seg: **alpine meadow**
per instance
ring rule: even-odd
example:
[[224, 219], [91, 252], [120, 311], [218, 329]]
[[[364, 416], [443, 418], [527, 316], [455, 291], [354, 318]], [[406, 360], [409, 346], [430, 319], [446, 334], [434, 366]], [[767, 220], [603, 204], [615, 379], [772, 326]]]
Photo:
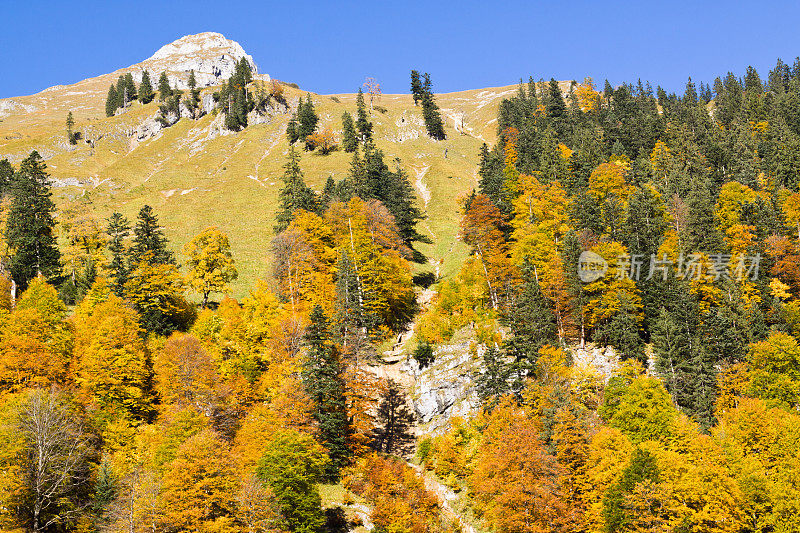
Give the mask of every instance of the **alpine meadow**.
[[[183, 36], [128, 68], [0, 101], [0, 530], [18, 533], [347, 533], [800, 533], [800, 58], [760, 70], [730, 55], [719, 55], [720, 70], [702, 81], [609, 81], [583, 76], [575, 81], [537, 70], [512, 85], [447, 92], [436, 91], [452, 79], [432, 68], [438, 49], [403, 71], [402, 92], [367, 67], [350, 93], [327, 94], [269, 75], [241, 44], [213, 31]], [[509, 42], [504, 61], [518, 61], [514, 68], [538, 68]], [[294, 48], [275, 39], [270, 46], [291, 57]], [[317, 61], [298, 52], [296, 62]]]

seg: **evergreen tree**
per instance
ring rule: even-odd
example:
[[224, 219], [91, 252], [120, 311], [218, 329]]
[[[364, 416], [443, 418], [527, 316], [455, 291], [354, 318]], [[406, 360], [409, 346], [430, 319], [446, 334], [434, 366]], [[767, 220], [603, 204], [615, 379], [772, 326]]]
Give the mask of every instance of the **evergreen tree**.
[[66, 125], [67, 139], [69, 143], [73, 145], [76, 144], [76, 139], [73, 130], [75, 123], [72, 112], [69, 110], [66, 121]]
[[412, 356], [417, 362], [421, 370], [424, 369], [434, 362], [435, 358], [434, 350], [431, 344], [427, 341], [423, 340], [418, 344], [413, 353]]
[[527, 262], [522, 266], [525, 279], [520, 291], [508, 312], [503, 315], [502, 322], [510, 329], [511, 335], [503, 344], [504, 352], [514, 358], [512, 366], [517, 388], [522, 387], [522, 380], [532, 372], [538, 359], [538, 350], [545, 345], [558, 346], [558, 330], [554, 315], [552, 302], [546, 298], [542, 292], [533, 266]]
[[355, 124], [357, 130], [363, 143], [372, 139], [372, 124], [368, 119], [367, 111], [362, 91], [360, 87], [356, 98], [357, 112], [357, 118]]
[[413, 444], [414, 438], [410, 431], [414, 421], [414, 416], [408, 407], [406, 396], [400, 388], [393, 380], [389, 380], [388, 385], [381, 397], [376, 416], [377, 425], [373, 431], [372, 447], [377, 451], [382, 453], [402, 455], [408, 453], [409, 449]]
[[299, 164], [299, 155], [292, 145], [290, 149], [282, 180], [284, 185], [279, 194], [280, 202], [276, 216], [276, 225], [274, 229], [275, 233], [279, 233], [288, 227], [293, 218], [296, 210], [301, 209], [311, 212], [316, 212], [318, 203], [315, 193], [305, 183]]
[[289, 143], [293, 144], [298, 141], [299, 137], [299, 126], [297, 118], [297, 113], [293, 113], [287, 125], [286, 133]]
[[345, 152], [350, 153], [354, 152], [357, 148], [358, 144], [358, 140], [354, 123], [351, 114], [348, 112], [344, 112], [342, 116], [343, 133], [342, 134], [342, 146]]
[[444, 129], [444, 124], [442, 120], [438, 105], [436, 104], [432, 90], [432, 86], [429, 73], [424, 73], [424, 79], [422, 97], [422, 113], [428, 135], [432, 138], [438, 140], [444, 140], [446, 136]]
[[110, 465], [107, 460], [103, 459], [98, 470], [94, 486], [94, 500], [93, 507], [95, 512], [102, 517], [106, 512], [109, 506], [116, 498], [119, 493], [119, 483]]
[[[305, 104], [303, 103], [301, 98], [298, 110], [298, 137], [304, 141], [307, 141], [307, 137], [315, 132], [318, 124], [319, 118], [315, 110], [310, 94], [308, 94]], [[307, 142], [306, 149], [309, 149], [310, 146]]]
[[172, 96], [172, 90], [170, 85], [169, 80], [165, 72], [162, 72], [160, 75], [158, 84], [159, 100], [162, 102]]
[[138, 99], [138, 93], [136, 85], [131, 72], [125, 74], [124, 79], [124, 84], [126, 91], [126, 99], [125, 103], [128, 104]]
[[340, 471], [348, 462], [351, 455], [347, 447], [347, 440], [351, 430], [347, 409], [343, 371], [338, 352], [331, 338], [331, 332], [327, 317], [320, 306], [316, 304], [309, 318], [310, 322], [304, 336], [304, 343], [308, 348], [308, 355], [302, 371], [303, 384], [309, 397], [314, 403], [313, 416], [317, 423], [320, 441], [327, 450], [330, 461], [326, 467], [326, 473], [329, 480], [338, 481]]
[[11, 192], [12, 178], [15, 171], [13, 165], [5, 158], [0, 161], [0, 200]]
[[138, 97], [139, 101], [143, 104], [147, 104], [153, 101], [155, 94], [153, 90], [152, 83], [150, 79], [149, 72], [145, 69], [142, 74], [142, 80], [139, 87], [138, 93]]
[[113, 281], [112, 287], [116, 295], [122, 297], [124, 293], [124, 286], [128, 278], [128, 252], [125, 244], [125, 240], [130, 234], [130, 224], [128, 220], [119, 213], [114, 212], [108, 220], [107, 234], [109, 235], [108, 247], [111, 254], [111, 262], [109, 266], [112, 273]]
[[200, 89], [198, 89], [194, 71], [192, 68], [188, 83], [189, 92], [187, 97], [184, 101], [184, 104], [191, 114], [193, 118], [197, 118], [199, 113], [200, 101]]
[[474, 377], [478, 395], [485, 410], [490, 411], [493, 409], [499, 399], [510, 391], [510, 387], [509, 380], [511, 376], [512, 368], [503, 361], [502, 354], [496, 347], [493, 346], [486, 349], [483, 356], [483, 361], [482, 370], [475, 373]]
[[157, 217], [149, 205], [144, 205], [139, 211], [136, 224], [133, 230], [134, 234], [130, 255], [130, 262], [132, 266], [144, 261], [154, 264], [174, 264], [175, 260], [172, 252], [167, 249], [168, 241], [164, 234]]
[[419, 72], [416, 70], [411, 70], [411, 92], [414, 102], [415, 107], [422, 99], [423, 93], [423, 89], [421, 81]]
[[118, 96], [116, 88], [114, 84], [111, 84], [108, 93], [105, 106], [106, 117], [110, 117], [114, 116], [115, 112], [118, 107]]
[[19, 170], [12, 176], [12, 200], [8, 216], [7, 243], [13, 253], [9, 261], [10, 271], [20, 290], [26, 289], [30, 280], [41, 274], [48, 280], [52, 280], [60, 275], [60, 255], [54, 233], [55, 222], [53, 218], [55, 206], [51, 198], [51, 190], [46, 165], [37, 151], [33, 151], [21, 164]]

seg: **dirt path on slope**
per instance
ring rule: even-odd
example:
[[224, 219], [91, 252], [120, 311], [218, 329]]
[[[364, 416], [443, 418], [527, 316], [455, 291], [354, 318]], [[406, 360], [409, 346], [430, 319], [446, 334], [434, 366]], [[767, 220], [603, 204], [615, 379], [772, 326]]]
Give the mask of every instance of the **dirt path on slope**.
[[444, 513], [458, 521], [459, 525], [464, 533], [476, 533], [474, 526], [468, 522], [451, 506], [450, 502], [457, 499], [456, 494], [449, 488], [427, 473], [427, 471], [421, 466], [408, 462], [408, 465], [416, 471], [417, 475], [423, 479], [426, 490], [435, 493]]

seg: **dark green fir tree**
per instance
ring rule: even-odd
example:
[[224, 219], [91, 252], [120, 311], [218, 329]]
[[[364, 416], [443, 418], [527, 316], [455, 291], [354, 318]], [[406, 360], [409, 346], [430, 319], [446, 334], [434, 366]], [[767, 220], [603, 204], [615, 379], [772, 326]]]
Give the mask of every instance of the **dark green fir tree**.
[[138, 97], [139, 101], [143, 104], [147, 104], [153, 101], [155, 94], [152, 86], [152, 82], [148, 71], [144, 70], [142, 74], [142, 79], [139, 88], [138, 93]]
[[157, 216], [149, 205], [145, 205], [139, 211], [134, 229], [134, 235], [130, 252], [130, 265], [135, 265], [143, 261], [147, 261], [157, 264], [174, 264], [175, 260], [172, 252], [168, 250], [168, 241], [163, 232], [162, 228], [159, 224]]
[[20, 290], [24, 290], [32, 279], [40, 274], [49, 280], [54, 280], [61, 274], [60, 255], [54, 233], [55, 221], [53, 217], [55, 206], [51, 198], [50, 178], [46, 170], [46, 165], [37, 151], [33, 151], [21, 164], [19, 170], [13, 175], [11, 184], [12, 198], [8, 216], [7, 244], [13, 252], [9, 262], [12, 277]]
[[129, 268], [128, 257], [128, 252], [125, 241], [130, 235], [130, 223], [121, 213], [114, 212], [108, 220], [107, 233], [109, 238], [108, 247], [111, 257], [110, 268], [113, 280], [112, 288], [117, 295], [122, 297], [124, 293], [124, 286], [128, 279]]
[[300, 157], [295, 148], [291, 145], [282, 179], [284, 185], [279, 194], [280, 202], [276, 216], [275, 232], [279, 233], [288, 227], [298, 209], [302, 209], [311, 212], [317, 212], [318, 200], [315, 193], [305, 183], [299, 163]]
[[349, 112], [344, 112], [342, 116], [342, 124], [343, 128], [342, 139], [342, 147], [346, 153], [351, 153], [357, 149], [358, 143], [358, 139], [353, 119]]

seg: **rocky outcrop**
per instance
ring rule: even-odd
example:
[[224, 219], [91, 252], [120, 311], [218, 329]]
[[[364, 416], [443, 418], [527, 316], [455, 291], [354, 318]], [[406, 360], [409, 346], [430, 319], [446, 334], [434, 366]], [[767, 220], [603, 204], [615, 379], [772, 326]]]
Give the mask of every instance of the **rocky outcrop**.
[[[249, 63], [254, 75], [259, 71], [251, 55], [247, 54], [238, 42], [225, 38], [221, 33], [206, 32], [198, 34], [185, 36], [161, 48], [152, 56], [138, 66], [149, 69], [154, 85], [161, 72], [166, 72], [171, 83], [182, 89], [188, 88], [189, 72], [194, 70], [197, 83], [201, 87], [217, 85], [232, 76], [237, 62], [243, 58]], [[137, 82], [141, 80], [141, 71], [133, 73]], [[270, 80], [268, 75], [260, 75], [259, 79]]]
[[12, 114], [19, 113], [23, 114], [33, 112], [37, 110], [36, 106], [22, 104], [11, 99], [6, 100], [0, 100], [0, 118], [8, 116]]
[[411, 398], [421, 430], [425, 433], [436, 433], [447, 425], [449, 419], [455, 416], [469, 418], [481, 407], [474, 380], [474, 373], [480, 371], [481, 350], [471, 350], [468, 342], [454, 345], [443, 345], [436, 349], [434, 363], [422, 370], [413, 360], [408, 363], [415, 382], [411, 391]]

